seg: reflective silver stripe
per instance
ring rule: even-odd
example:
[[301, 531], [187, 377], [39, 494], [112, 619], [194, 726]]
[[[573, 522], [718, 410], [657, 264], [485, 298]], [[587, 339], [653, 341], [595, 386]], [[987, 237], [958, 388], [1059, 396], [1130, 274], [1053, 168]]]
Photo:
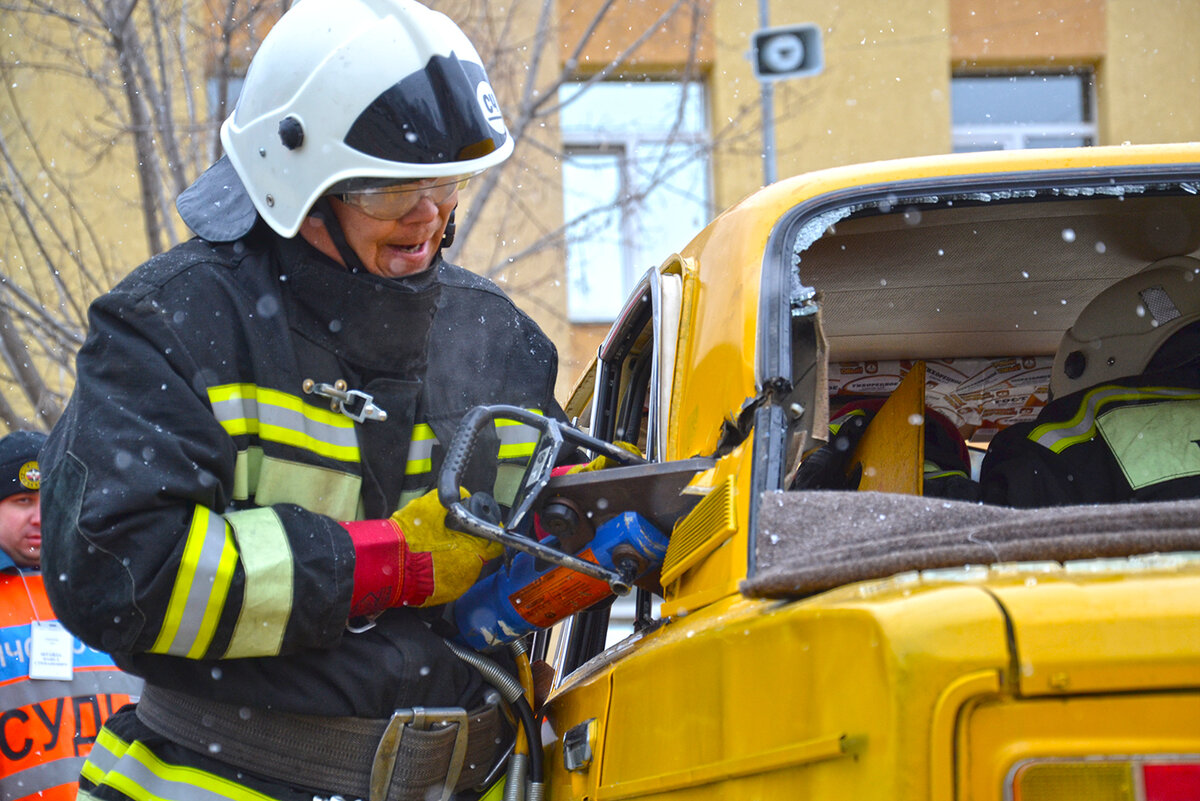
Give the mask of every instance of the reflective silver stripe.
[[[271, 801], [270, 797], [235, 782], [197, 768], [172, 764], [162, 760], [141, 742], [125, 744], [105, 729], [97, 740], [82, 771], [84, 777], [95, 784], [109, 787], [137, 801], [223, 801], [228, 798], [237, 801]], [[113, 748], [121, 750], [119, 755], [115, 752]]]
[[430, 426], [426, 424], [417, 424], [413, 428], [405, 471], [406, 475], [416, 475], [430, 472], [432, 468], [432, 456], [434, 448], [438, 442], [435, 434]]
[[81, 755], [52, 760], [6, 776], [0, 782], [0, 801], [11, 801], [15, 799], [28, 797], [35, 798], [43, 792], [77, 780], [85, 760]]
[[109, 670], [89, 671], [77, 670], [73, 681], [26, 680], [0, 686], [0, 709], [14, 709], [39, 703], [52, 699], [80, 696], [122, 694], [136, 697], [141, 693], [142, 679], [114, 669]]
[[[509, 419], [499, 418], [495, 422], [496, 433], [500, 443], [498, 455], [500, 459], [527, 457], [532, 455], [540, 436], [540, 431], [535, 427]], [[530, 410], [538, 414], [542, 413], [537, 410]]]
[[230, 513], [226, 518], [231, 526], [240, 552], [245, 578], [243, 601], [238, 620], [225, 658], [278, 655], [284, 632], [291, 613], [294, 578], [293, 553], [281, 520], [272, 508], [259, 508]]
[[149, 650], [154, 653], [165, 653], [192, 658], [202, 658], [210, 644], [227, 597], [237, 559], [237, 555], [225, 520], [205, 507], [196, 506], [183, 555], [159, 636]]
[[235, 384], [209, 388], [208, 393], [214, 415], [229, 435], [253, 435], [264, 441], [277, 442], [313, 452], [328, 458], [356, 462], [361, 460], [353, 421], [338, 413], [308, 404], [298, 396], [249, 384]]
[[108, 729], [102, 728], [97, 737], [81, 771], [83, 777], [96, 784], [100, 784], [105, 774], [111, 771], [118, 763], [121, 755], [126, 751], [127, 744], [111, 733]]
[[1094, 438], [1097, 415], [1103, 406], [1113, 402], [1182, 398], [1200, 398], [1200, 392], [1181, 388], [1159, 387], [1134, 388], [1109, 385], [1095, 388], [1086, 393], [1080, 408], [1072, 418], [1066, 421], [1040, 425], [1027, 434], [1030, 440], [1056, 453], [1060, 453], [1072, 445]]

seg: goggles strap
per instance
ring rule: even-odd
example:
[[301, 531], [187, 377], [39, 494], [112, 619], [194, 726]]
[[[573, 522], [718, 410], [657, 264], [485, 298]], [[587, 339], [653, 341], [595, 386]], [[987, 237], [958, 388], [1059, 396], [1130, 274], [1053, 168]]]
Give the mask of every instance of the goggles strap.
[[439, 251], [447, 249], [453, 244], [456, 231], [456, 224], [455, 219], [456, 207], [451, 212], [439, 247]]
[[321, 196], [314, 205], [312, 212], [322, 220], [330, 237], [346, 268], [350, 271], [356, 273], [368, 271], [348, 242], [327, 196]]

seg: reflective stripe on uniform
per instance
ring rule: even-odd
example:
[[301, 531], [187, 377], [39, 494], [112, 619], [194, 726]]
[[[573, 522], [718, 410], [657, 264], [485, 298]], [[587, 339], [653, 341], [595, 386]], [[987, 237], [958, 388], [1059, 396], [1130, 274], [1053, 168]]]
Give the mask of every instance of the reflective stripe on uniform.
[[[504, 418], [496, 418], [495, 423], [496, 432], [500, 442], [498, 456], [502, 459], [526, 458], [532, 456], [540, 436], [540, 430], [536, 427], [525, 424], [518, 421]], [[531, 413], [542, 415], [542, 411], [535, 409], [529, 409]]]
[[1200, 476], [1200, 404], [1198, 399], [1173, 399], [1169, 401], [1122, 406], [1100, 415], [1097, 421], [1097, 428], [1133, 491], [1177, 479]]
[[320, 466], [265, 456], [261, 447], [253, 446], [238, 452], [235, 463], [232, 498], [243, 501], [254, 498], [257, 505], [266, 506], [282, 503], [294, 503], [315, 512], [340, 520], [355, 519], [360, 500], [362, 479], [360, 475]]
[[148, 650], [153, 653], [164, 653], [196, 659], [204, 656], [211, 642], [228, 594], [238, 557], [231, 531], [224, 518], [199, 504], [195, 510], [163, 623], [156, 641]]
[[[137, 801], [161, 801], [168, 798], [177, 801], [221, 801], [228, 798], [237, 801], [270, 801], [270, 797], [238, 783], [194, 767], [166, 763], [140, 742], [126, 743], [105, 728], [96, 740], [91, 753], [82, 770], [82, 777], [95, 785], [109, 787]], [[82, 789], [79, 798], [95, 798], [92, 794]]]
[[310, 451], [320, 456], [350, 462], [360, 462], [360, 455], [353, 421], [339, 413], [308, 404], [300, 397], [250, 384], [230, 384], [209, 388], [208, 394], [214, 415], [230, 436], [253, 435], [264, 441], [274, 442]]
[[282, 503], [290, 503], [302, 506], [310, 511], [339, 520], [356, 520], [360, 503], [362, 476], [317, 465], [311, 465], [265, 456], [259, 459], [255, 480], [254, 500], [256, 505], [264, 507]]
[[73, 679], [69, 681], [49, 680], [29, 680], [0, 685], [0, 710], [11, 710], [44, 702], [51, 699], [108, 695], [121, 695], [138, 696], [142, 686], [141, 679], [113, 668], [105, 669], [83, 669], [76, 667]]
[[933, 461], [926, 460], [923, 464], [923, 480], [930, 480], [955, 476], [969, 478], [965, 472], [960, 470], [952, 470], [944, 469]]
[[291, 547], [281, 520], [273, 509], [265, 507], [229, 513], [226, 517], [237, 543], [245, 576], [243, 602], [230, 644], [223, 658], [278, 655], [292, 607], [294, 568]]
[[69, 788], [62, 788], [61, 795], [52, 793], [51, 789], [76, 782], [85, 759], [83, 756], [72, 756], [41, 763], [31, 768], [8, 774], [0, 784], [0, 801], [10, 801], [21, 798], [38, 798], [53, 799], [57, 797], [67, 798], [73, 795], [66, 792]]
[[830, 421], [829, 426], [830, 434], [835, 435], [839, 432], [841, 427], [852, 417], [866, 416], [867, 410], [861, 409], [854, 409], [839, 416]]
[[1056, 453], [1060, 453], [1070, 446], [1093, 439], [1096, 434], [1096, 420], [1103, 407], [1113, 403], [1176, 399], [1200, 399], [1200, 392], [1190, 389], [1163, 387], [1134, 388], [1110, 385], [1093, 388], [1085, 394], [1076, 414], [1069, 420], [1037, 426], [1027, 435], [1030, 440]]
[[405, 471], [405, 475], [414, 475], [431, 472], [433, 450], [437, 443], [436, 435], [428, 424], [415, 424], [412, 432]]

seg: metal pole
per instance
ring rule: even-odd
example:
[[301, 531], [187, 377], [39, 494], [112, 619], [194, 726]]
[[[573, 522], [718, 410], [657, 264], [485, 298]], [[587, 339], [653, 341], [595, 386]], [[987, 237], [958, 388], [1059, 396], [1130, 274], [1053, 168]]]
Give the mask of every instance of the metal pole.
[[[774, 84], [770, 80], [760, 80], [760, 87], [762, 116], [763, 164], [763, 180], [765, 186], [774, 183], [776, 179], [773, 95]], [[769, 27], [769, 0], [758, 0], [760, 27], [764, 29]]]

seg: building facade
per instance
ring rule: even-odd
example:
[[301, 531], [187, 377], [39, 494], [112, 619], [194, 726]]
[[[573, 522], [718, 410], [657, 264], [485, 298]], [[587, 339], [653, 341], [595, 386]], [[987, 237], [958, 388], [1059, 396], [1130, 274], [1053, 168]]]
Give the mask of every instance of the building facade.
[[[561, 351], [560, 394], [566, 394], [635, 281], [678, 249], [716, 213], [769, 180], [848, 163], [973, 149], [1178, 141], [1200, 139], [1200, 53], [1190, 41], [1200, 26], [1200, 0], [641, 0], [481, 3], [464, 0], [430, 0], [463, 24], [483, 54], [519, 149], [493, 180], [475, 180], [462, 195], [457, 261], [496, 280], [546, 329]], [[155, 195], [139, 177], [136, 138], [155, 121], [119, 119], [96, 86], [115, 93], [130, 80], [116, 61], [104, 59], [96, 28], [84, 35], [49, 16], [31, 40], [30, 19], [10, 10], [0, 15], [6, 50], [0, 56], [8, 92], [0, 98], [0, 150], [6, 158], [0, 216], [0, 334], [8, 370], [0, 379], [0, 417], [27, 425], [49, 425], [71, 382], [68, 352], [82, 327], [85, 303], [160, 246], [187, 235], [169, 207], [175, 186], [191, 180], [213, 154], [218, 112], [209, 112], [225, 83], [236, 92], [236, 73], [282, 3], [230, 0], [227, 15], [203, 19], [219, 4], [191, 3], [193, 16], [173, 29], [199, 42], [162, 74], [180, 97], [171, 108], [182, 155], [163, 157], [160, 174], [179, 174]], [[815, 74], [762, 83], [751, 59], [756, 30], [806, 24], [819, 31], [822, 64]], [[103, 70], [37, 69], [92, 51]], [[157, 203], [167, 230], [152, 238], [139, 208]], [[44, 392], [30, 389], [29, 367], [41, 369]]]
[[[708, 128], [697, 135], [711, 145], [703, 156], [710, 177], [706, 196], [688, 202], [709, 204], [710, 215], [758, 188], [766, 180], [849, 163], [978, 149], [1188, 141], [1200, 138], [1200, 62], [1189, 32], [1200, 29], [1200, 3], [1190, 0], [1074, 0], [1066, 3], [1047, 0], [761, 0], [711, 0], [705, 4], [699, 52], [689, 52], [677, 30], [663, 30], [633, 57], [624, 75], [633, 83], [654, 78], [677, 81], [699, 69]], [[756, 31], [807, 24], [820, 31], [823, 63], [818, 73], [762, 83], [751, 61]], [[665, 259], [686, 237], [663, 241], [650, 235], [635, 252], [637, 263], [606, 279], [596, 274], [602, 268], [589, 262], [587, 281], [615, 294], [614, 285]], [[605, 326], [573, 311], [566, 359], [575, 363], [593, 354]], [[635, 32], [646, 28], [670, 4], [627, 2], [615, 17], [623, 22], [605, 34], [618, 40], [621, 25]], [[607, 36], [596, 36], [579, 63], [582, 75], [604, 64], [613, 47]], [[692, 208], [677, 198], [656, 208], [637, 208], [631, 214], [677, 220]], [[588, 259], [569, 253], [591, 248], [600, 264], [611, 263], [603, 244], [568, 242], [568, 267]], [[565, 52], [573, 30], [563, 25]], [[772, 98], [768, 109], [762, 99], [764, 85]], [[563, 178], [570, 207], [570, 174]], [[589, 17], [576, 2], [574, 17]], [[769, 120], [770, 136], [763, 137], [763, 119]]]

